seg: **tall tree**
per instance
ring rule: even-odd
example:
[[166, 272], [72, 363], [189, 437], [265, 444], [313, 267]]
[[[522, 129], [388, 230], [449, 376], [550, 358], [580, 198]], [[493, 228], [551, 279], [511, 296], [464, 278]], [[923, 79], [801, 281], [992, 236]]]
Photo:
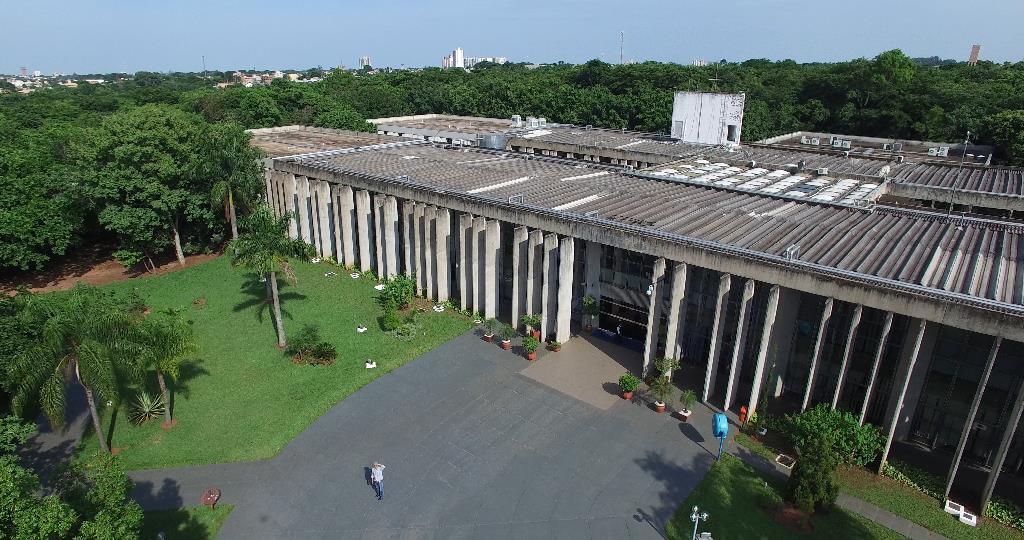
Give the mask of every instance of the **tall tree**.
[[96, 193], [106, 203], [99, 215], [100, 223], [118, 235], [120, 242], [118, 256], [129, 265], [149, 259], [152, 253], [161, 251], [172, 243], [179, 264], [185, 263], [182, 241], [183, 227], [190, 221], [205, 221], [208, 225], [211, 215], [208, 200], [210, 191], [209, 180], [199, 166], [204, 154], [199, 118], [166, 105], [149, 105], [117, 113], [105, 119], [97, 150], [97, 161], [103, 164], [97, 174]]
[[243, 233], [229, 244], [228, 251], [231, 256], [233, 265], [244, 267], [267, 280], [270, 297], [278, 340], [278, 346], [282, 348], [286, 345], [286, 340], [281, 312], [277, 278], [279, 271], [290, 283], [295, 283], [296, 279], [291, 263], [292, 258], [307, 260], [314, 255], [314, 248], [300, 239], [292, 239], [288, 236], [289, 222], [293, 217], [289, 213], [279, 217], [274, 215], [266, 205], [260, 205], [248, 216], [243, 220]]
[[250, 138], [249, 134], [236, 124], [216, 124], [210, 127], [206, 139], [205, 158], [202, 163], [204, 177], [212, 180], [211, 196], [214, 204], [223, 204], [225, 209], [225, 218], [229, 222], [232, 240], [238, 238], [237, 217], [237, 204], [241, 203], [245, 207], [250, 207], [256, 204], [264, 192], [262, 178], [262, 169], [260, 161], [263, 156], [262, 152], [249, 144]]
[[178, 312], [171, 310], [146, 318], [139, 326], [138, 339], [135, 344], [144, 365], [155, 373], [165, 406], [165, 418], [164, 425], [168, 427], [172, 425], [172, 411], [170, 395], [165, 375], [176, 381], [178, 377], [182, 363], [194, 357], [199, 348], [190, 324]]
[[25, 314], [38, 322], [43, 330], [39, 342], [21, 354], [12, 367], [12, 374], [19, 383], [14, 389], [12, 404], [15, 411], [22, 415], [30, 403], [37, 402], [54, 427], [62, 425], [66, 415], [66, 392], [68, 379], [80, 385], [84, 391], [92, 423], [101, 448], [105, 453], [110, 451], [101, 425], [96, 402], [117, 399], [119, 390], [130, 381], [138, 380], [141, 371], [128, 346], [132, 322], [125, 312], [117, 307], [109, 296], [95, 288], [79, 284], [67, 294], [59, 297], [33, 297]]

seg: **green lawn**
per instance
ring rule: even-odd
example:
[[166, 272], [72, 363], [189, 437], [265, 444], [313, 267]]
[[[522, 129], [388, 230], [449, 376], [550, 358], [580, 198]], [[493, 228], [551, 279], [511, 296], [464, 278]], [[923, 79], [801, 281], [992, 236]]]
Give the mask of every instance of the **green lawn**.
[[158, 533], [163, 532], [167, 540], [208, 540], [216, 538], [218, 531], [233, 509], [232, 505], [222, 505], [213, 510], [206, 507], [197, 507], [169, 510], [145, 512], [141, 538], [146, 539], [154, 539]]
[[781, 495], [784, 486], [752, 469], [734, 456], [724, 455], [721, 461], [715, 463], [702, 481], [675, 513], [667, 529], [669, 540], [687, 540], [691, 537], [693, 525], [689, 518], [693, 505], [709, 514], [709, 520], [700, 524], [700, 531], [709, 531], [716, 539], [783, 539], [800, 538], [857, 539], [899, 539], [900, 535], [871, 521], [838, 508], [830, 512], [816, 514], [810, 518], [811, 532], [801, 532], [775, 521], [776, 510], [782, 502]]
[[[338, 347], [338, 360], [331, 366], [295, 366], [276, 347], [271, 315], [264, 301], [264, 286], [241, 269], [232, 269], [226, 258], [221, 258], [178, 272], [109, 285], [111, 289], [127, 291], [135, 287], [155, 310], [180, 306], [188, 308], [200, 347], [199, 362], [185, 369], [176, 387], [173, 413], [179, 424], [166, 433], [155, 421], [138, 428], [127, 422], [127, 415], [122, 409], [111, 422], [108, 409], [104, 426], [112, 429], [112, 446], [118, 448], [127, 469], [160, 468], [222, 462], [269, 459], [278, 453], [287, 443], [339, 401], [380, 376], [468, 330], [473, 325], [468, 318], [450, 311], [439, 314], [429, 309], [419, 317], [426, 335], [411, 342], [402, 342], [381, 331], [377, 321], [380, 312], [371, 276], [352, 279], [344, 269], [323, 263], [297, 265], [297, 286], [282, 285], [282, 302], [286, 329], [290, 335], [307, 323], [319, 323], [322, 337]], [[96, 451], [98, 446], [94, 437], [87, 438], [86, 452]], [[363, 363], [370, 357], [377, 362], [378, 369], [366, 370]], [[355, 328], [364, 323], [370, 330], [360, 335]], [[324, 277], [328, 271], [338, 272], [336, 276]]]
[[848, 493], [892, 512], [953, 540], [966, 539], [983, 539], [1024, 540], [1024, 533], [989, 519], [984, 519], [977, 528], [964, 525], [942, 510], [939, 501], [927, 495], [886, 477], [878, 476], [867, 470], [855, 468], [840, 468], [839, 477], [842, 490]]

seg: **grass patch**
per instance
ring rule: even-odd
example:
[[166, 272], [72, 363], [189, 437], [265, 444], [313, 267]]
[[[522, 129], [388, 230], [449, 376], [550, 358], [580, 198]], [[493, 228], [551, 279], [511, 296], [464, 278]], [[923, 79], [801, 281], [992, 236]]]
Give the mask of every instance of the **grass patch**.
[[[137, 427], [128, 423], [126, 411], [104, 410], [105, 424], [128, 469], [164, 468], [212, 463], [269, 459], [336, 403], [376, 378], [472, 328], [471, 320], [450, 310], [439, 314], [429, 309], [418, 318], [425, 335], [410, 341], [401, 341], [381, 331], [376, 318], [381, 314], [371, 276], [352, 279], [344, 269], [325, 264], [296, 264], [297, 285], [280, 284], [285, 331], [295, 333], [305, 324], [318, 323], [322, 338], [337, 346], [338, 356], [334, 364], [325, 366], [294, 365], [276, 345], [271, 312], [265, 302], [265, 285], [241, 269], [232, 269], [225, 257], [170, 274], [112, 284], [106, 288], [126, 292], [135, 287], [154, 310], [184, 306], [193, 322], [200, 349], [197, 363], [182, 369], [182, 377], [174, 384], [173, 411], [179, 425], [165, 432], [156, 421]], [[97, 451], [98, 443], [91, 434], [86, 440], [86, 452]], [[363, 363], [370, 357], [377, 362], [377, 369], [366, 370]], [[361, 335], [354, 329], [362, 323], [370, 329]], [[331, 270], [338, 275], [325, 276]]]
[[203, 506], [179, 509], [145, 512], [141, 538], [156, 538], [158, 533], [163, 532], [167, 540], [206, 540], [216, 538], [218, 531], [233, 509], [232, 505], [222, 505], [213, 510]]
[[983, 519], [976, 529], [961, 523], [941, 509], [939, 501], [925, 494], [897, 482], [890, 478], [877, 475], [864, 469], [849, 467], [841, 467], [838, 474], [841, 487], [843, 491], [903, 517], [928, 529], [954, 540], [963, 539], [1015, 539], [1024, 540], [1024, 533], [989, 519]]
[[782, 503], [783, 485], [776, 480], [761, 474], [731, 455], [724, 455], [722, 459], [714, 464], [703, 480], [679, 508], [667, 527], [668, 539], [683, 540], [691, 538], [693, 525], [689, 517], [693, 506], [698, 506], [702, 512], [709, 512], [709, 521], [700, 523], [700, 531], [710, 531], [714, 538], [786, 539], [795, 538], [902, 539], [899, 534], [862, 517], [837, 508], [830, 512], [816, 514], [810, 518], [811, 532], [801, 532], [775, 521], [777, 510]]

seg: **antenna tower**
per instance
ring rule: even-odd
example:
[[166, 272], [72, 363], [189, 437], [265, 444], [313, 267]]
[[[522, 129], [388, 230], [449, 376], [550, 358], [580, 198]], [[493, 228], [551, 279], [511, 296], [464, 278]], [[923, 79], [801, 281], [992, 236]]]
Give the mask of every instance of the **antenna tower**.
[[624, 31], [620, 31], [620, 65], [624, 64]]

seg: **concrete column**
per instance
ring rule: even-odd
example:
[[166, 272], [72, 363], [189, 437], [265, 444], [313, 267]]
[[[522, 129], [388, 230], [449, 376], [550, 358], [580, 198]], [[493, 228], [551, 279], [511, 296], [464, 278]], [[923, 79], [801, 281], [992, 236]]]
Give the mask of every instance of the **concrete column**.
[[1013, 441], [1024, 407], [1024, 382], [1018, 387], [1017, 396], [1009, 420], [1003, 432], [994, 462], [987, 477], [985, 486], [982, 493], [979, 515], [984, 515], [984, 510], [990, 500], [1012, 441]]
[[679, 360], [681, 356], [680, 343], [679, 343], [685, 323], [686, 287], [688, 268], [686, 263], [678, 262], [673, 265], [671, 287], [671, 295], [667, 315], [666, 344], [666, 356]]
[[339, 208], [338, 185], [328, 185], [329, 194], [332, 204], [331, 212], [333, 221], [333, 228], [332, 233], [336, 250], [335, 256], [336, 260], [340, 265], [344, 265], [344, 254], [341, 227], [341, 214]]
[[652, 366], [653, 361], [657, 351], [657, 342], [660, 331], [660, 319], [662, 288], [666, 267], [666, 260], [660, 257], [655, 260], [653, 267], [650, 300], [647, 322], [647, 329], [644, 346], [642, 374], [647, 375]]
[[861, 319], [863, 310], [863, 306], [859, 304], [855, 306], [850, 326], [845, 345], [844, 354], [837, 379], [837, 383], [831, 404], [832, 409], [835, 409], [841, 396], [842, 390], [845, 382], [845, 378], [852, 351], [854, 341]]
[[449, 248], [451, 236], [450, 232], [451, 224], [450, 212], [447, 208], [440, 207], [436, 208], [435, 228], [435, 238], [434, 249], [436, 261], [435, 266], [437, 302], [447, 301], [450, 297], [450, 267]]
[[[927, 381], [935, 346], [941, 325], [937, 324], [929, 324], [924, 334], [919, 353], [920, 360], [914, 364], [914, 368], [911, 374], [903, 403], [903, 408], [897, 418], [897, 423], [894, 436], [896, 440], [906, 440], [913, 426], [913, 420], [916, 415], [916, 411], [924, 385]], [[905, 349], [913, 346], [905, 344]]]
[[374, 250], [375, 270], [378, 279], [383, 279], [386, 273], [386, 269], [384, 237], [384, 228], [383, 209], [385, 196], [382, 194], [374, 194], [372, 197], [373, 219], [372, 229]]
[[920, 319], [914, 319], [911, 326], [897, 372], [895, 381], [889, 401], [886, 414], [884, 418], [887, 425], [885, 429], [886, 434], [878, 471], [882, 472], [892, 443], [897, 425], [899, 421], [898, 416], [902, 415], [903, 404], [905, 399], [911, 378], [915, 371], [915, 366], [918, 362], [927, 325], [927, 321]]
[[383, 212], [383, 233], [384, 237], [383, 244], [385, 248], [385, 269], [384, 273], [387, 278], [395, 277], [399, 273], [400, 269], [398, 239], [398, 208], [397, 199], [392, 196], [387, 196], [384, 201]]
[[733, 398], [737, 392], [743, 363], [741, 359], [749, 327], [748, 321], [751, 301], [754, 295], [755, 281], [751, 279], [746, 279], [744, 285], [734, 341], [729, 374], [729, 381], [726, 388], [726, 394], [723, 407], [726, 411], [731, 407]]
[[706, 403], [715, 385], [718, 365], [718, 358], [720, 354], [722, 336], [724, 331], [724, 322], [731, 285], [731, 274], [721, 274], [719, 288], [715, 309], [715, 315], [713, 325], [704, 385], [702, 395], [702, 401]]
[[554, 328], [555, 314], [557, 310], [557, 300], [556, 296], [557, 286], [557, 268], [559, 243], [557, 234], [547, 234], [544, 239], [543, 250], [543, 280], [541, 296], [543, 303], [543, 308], [541, 312], [541, 334], [542, 340], [554, 339]]
[[486, 218], [480, 217], [473, 218], [472, 241], [472, 274], [470, 274], [473, 289], [474, 311], [480, 313], [486, 320], [486, 307], [485, 290], [486, 286], [484, 282], [485, 266], [485, 255], [486, 247], [485, 242]]
[[[585, 247], [585, 259], [584, 263], [585, 285], [586, 294], [595, 298], [599, 304], [602, 297], [601, 292], [601, 287], [600, 274], [602, 266], [602, 245], [596, 242], [591, 241], [587, 241]], [[596, 327], [599, 325], [596, 319], [590, 323]], [[585, 325], [588, 321], [583, 321]]]
[[275, 215], [280, 215], [275, 195], [276, 191], [274, 186], [273, 173], [272, 169], [265, 169], [264, 174], [266, 195], [266, 199], [269, 207]]
[[342, 251], [343, 259], [339, 257], [339, 262], [345, 265], [355, 267], [357, 263], [355, 253], [355, 247], [357, 240], [355, 222], [355, 210], [353, 190], [347, 186], [335, 186], [336, 196], [336, 224], [340, 229], [340, 240], [339, 245]]
[[524, 226], [520, 226], [513, 229], [512, 250], [512, 294], [511, 315], [513, 327], [519, 328], [521, 316], [527, 313], [527, 276], [528, 242], [529, 230]]
[[293, 239], [299, 239], [299, 234], [297, 224], [297, 215], [298, 211], [295, 204], [297, 193], [297, 182], [296, 175], [288, 173], [284, 173], [283, 181], [285, 188], [285, 201], [286, 209], [291, 215], [291, 219], [289, 223], [289, 236]]
[[265, 173], [268, 180], [268, 190], [267, 195], [268, 199], [268, 203], [277, 217], [284, 215], [285, 210], [283, 206], [284, 199], [283, 194], [284, 183], [281, 174], [269, 168]]
[[781, 287], [777, 285], [773, 285], [770, 290], [760, 342], [759, 350], [756, 362], [751, 391], [748, 404], [748, 415], [753, 415], [756, 411], [762, 389], [766, 382], [766, 378], [770, 369], [766, 371], [766, 365], [769, 360], [774, 361], [775, 355], [771, 348], [776, 345], [773, 339], [775, 335], [775, 326], [777, 319]]
[[485, 318], [497, 318], [499, 311], [499, 277], [501, 273], [501, 257], [500, 222], [496, 220], [487, 220], [485, 228], [484, 249], [484, 278]]
[[405, 199], [402, 203], [401, 215], [402, 214], [401, 224], [403, 241], [402, 242], [403, 260], [402, 273], [406, 275], [412, 275], [413, 267], [412, 253], [414, 253], [413, 224], [413, 209], [414, 203]]
[[543, 232], [539, 230], [533, 230], [529, 232], [527, 244], [527, 266], [526, 289], [526, 306], [525, 310], [527, 314], [542, 314], [544, 307], [543, 294], [544, 260], [543, 250], [544, 240]]
[[473, 217], [468, 214], [460, 214], [458, 228], [458, 257], [459, 263], [458, 274], [458, 278], [460, 293], [460, 304], [462, 309], [467, 310], [472, 310], [473, 300], [471, 276], [472, 276], [472, 245]]
[[562, 237], [560, 241], [559, 254], [559, 272], [557, 298], [558, 302], [555, 339], [562, 343], [567, 342], [570, 336], [570, 326], [572, 314], [572, 302], [574, 266], [575, 261], [574, 242], [573, 237]]
[[784, 377], [788, 370], [788, 363], [792, 355], [793, 338], [797, 323], [802, 296], [802, 292], [784, 287], [780, 287], [780, 293], [778, 302], [777, 313], [770, 340], [770, 347], [765, 365], [770, 368], [765, 377], [765, 385], [761, 391], [768, 393], [769, 397], [778, 397], [782, 395], [784, 388]]
[[824, 305], [820, 322], [812, 355], [811, 363], [800, 410], [802, 412], [807, 409], [815, 383], [823, 344], [826, 331], [832, 315], [834, 300], [833, 298], [826, 298]]
[[297, 206], [299, 221], [299, 226], [301, 234], [301, 238], [308, 244], [313, 244], [313, 232], [310, 226], [309, 181], [308, 177], [296, 175], [298, 202]]
[[356, 222], [358, 238], [359, 254], [359, 263], [360, 271], [365, 272], [372, 270], [371, 229], [370, 231], [371, 212], [370, 195], [366, 190], [356, 190], [355, 195]]
[[435, 290], [436, 292], [434, 266], [436, 262], [434, 252], [434, 248], [436, 241], [434, 234], [434, 223], [436, 219], [436, 207], [432, 206], [425, 206], [423, 216], [423, 264], [424, 274], [425, 296], [429, 299], [436, 299]]
[[423, 223], [424, 219], [424, 211], [425, 205], [416, 202], [413, 207], [413, 233], [412, 260], [413, 268], [416, 278], [416, 287], [417, 295], [421, 296], [425, 295], [426, 287], [426, 270], [424, 267], [423, 253], [425, 240]]
[[873, 394], [878, 369], [887, 344], [893, 320], [893, 312], [887, 312], [885, 318], [876, 353], [870, 371], [866, 390], [859, 417], [860, 424], [863, 425], [868, 407]]
[[968, 439], [972, 430], [975, 417], [986, 388], [988, 380], [996, 360], [1002, 341], [1002, 337], [996, 337], [991, 347], [988, 359], [980, 380], [961, 433], [948, 475], [943, 500], [948, 499]]
[[316, 181], [317, 209], [317, 214], [319, 227], [318, 244], [320, 249], [319, 253], [321, 257], [335, 257], [331, 241], [333, 235], [329, 217], [330, 185], [325, 181]]

